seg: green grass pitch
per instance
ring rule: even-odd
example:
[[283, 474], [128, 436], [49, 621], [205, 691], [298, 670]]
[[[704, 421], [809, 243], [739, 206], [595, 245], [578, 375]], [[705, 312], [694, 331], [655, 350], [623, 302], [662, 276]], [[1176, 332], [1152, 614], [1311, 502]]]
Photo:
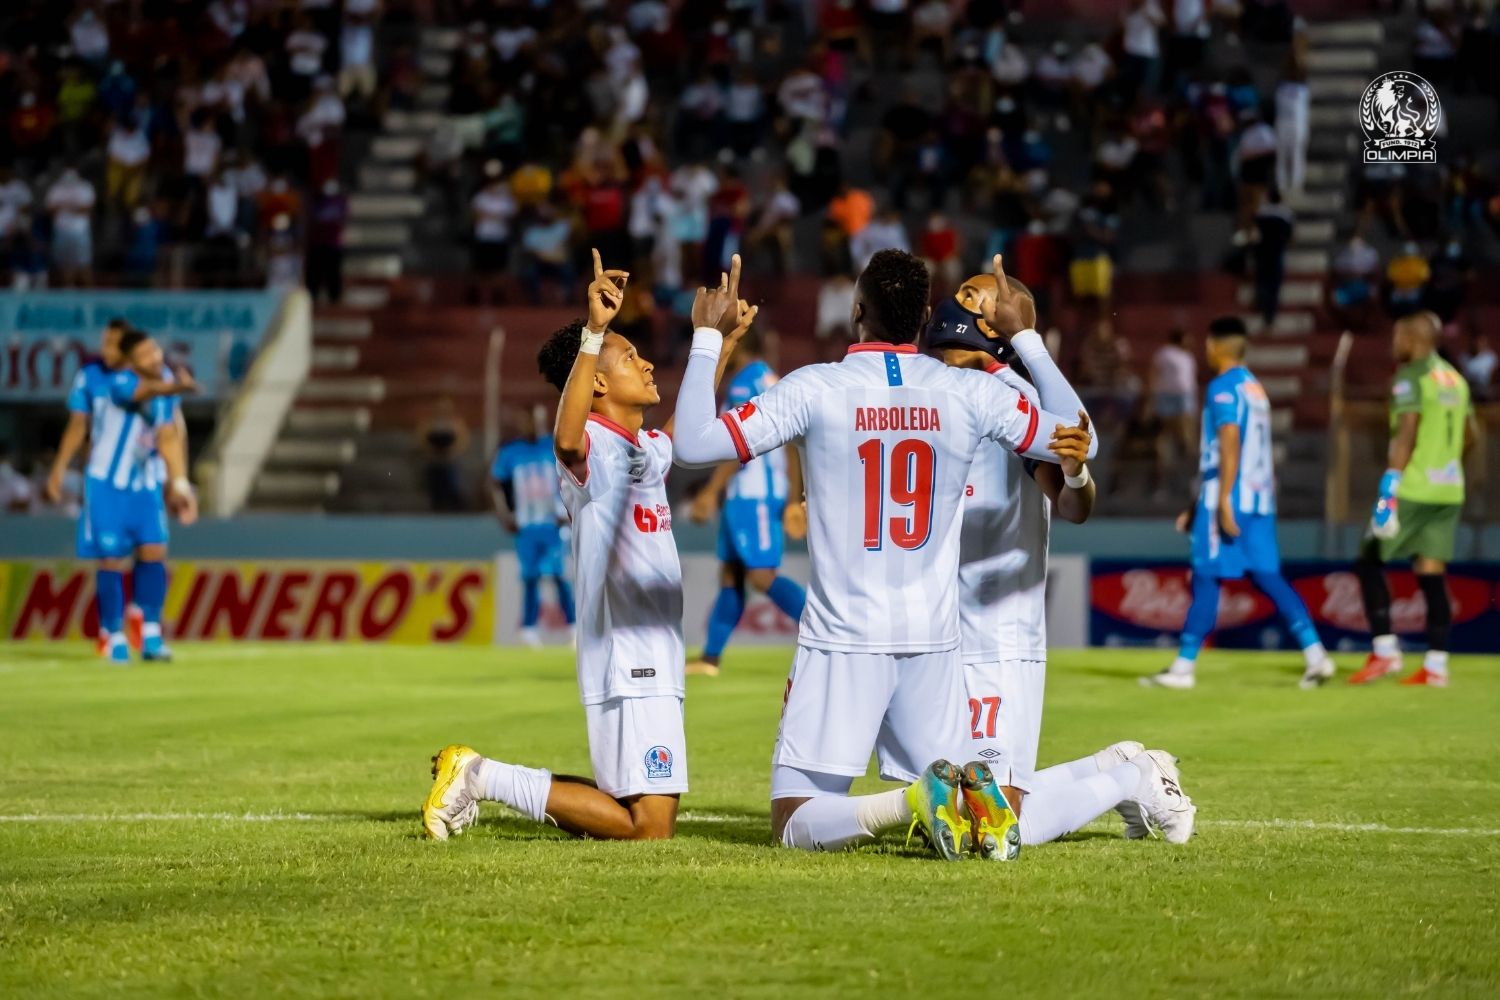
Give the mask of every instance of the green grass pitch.
[[1206, 652], [1195, 692], [1142, 690], [1133, 678], [1162, 665], [1161, 653], [1100, 650], [1054, 656], [1041, 757], [1053, 763], [1131, 736], [1181, 755], [1184, 785], [1200, 805], [1198, 834], [1188, 846], [1122, 840], [1113, 815], [1060, 843], [1026, 850], [1016, 865], [943, 864], [896, 838], [848, 855], [805, 855], [768, 844], [768, 765], [789, 651], [732, 649], [724, 678], [690, 681], [687, 710], [693, 787], [675, 843], [577, 843], [489, 808], [474, 833], [443, 846], [420, 840], [416, 809], [428, 786], [429, 757], [447, 741], [463, 741], [495, 756], [586, 774], [587, 757], [569, 653], [432, 648], [184, 645], [174, 665], [110, 670], [74, 648], [0, 646], [0, 996], [27, 996], [759, 996], [933, 995], [1078, 997], [1496, 995], [1500, 990], [1500, 787], [1495, 778], [1500, 659], [1456, 658], [1452, 689], [1296, 689], [1298, 656]]

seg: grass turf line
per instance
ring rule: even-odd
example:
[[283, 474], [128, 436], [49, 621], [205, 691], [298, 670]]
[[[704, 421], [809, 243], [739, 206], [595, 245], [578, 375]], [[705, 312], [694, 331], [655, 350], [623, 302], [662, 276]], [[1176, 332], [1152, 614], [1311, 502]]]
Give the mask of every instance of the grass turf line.
[[[1054, 656], [1042, 746], [1044, 763], [1082, 755], [1118, 738], [1137, 738], [1180, 754], [1185, 785], [1200, 805], [1201, 833], [1186, 847], [1122, 841], [1112, 816], [1059, 844], [1027, 849], [1018, 865], [940, 864], [895, 838], [847, 855], [804, 855], [768, 845], [768, 763], [789, 652], [732, 649], [723, 678], [690, 680], [687, 721], [693, 786], [677, 841], [652, 846], [573, 842], [491, 808], [473, 834], [442, 847], [419, 840], [416, 808], [427, 788], [428, 757], [450, 739], [508, 759], [585, 774], [588, 762], [569, 655], [481, 649], [184, 645], [176, 664], [114, 670], [71, 648], [0, 645], [0, 815], [42, 818], [0, 824], [0, 994], [33, 996], [298, 995], [895, 995], [990, 982], [1027, 996], [1494, 995], [1500, 979], [1500, 789], [1491, 776], [1500, 660], [1457, 657], [1450, 691], [1377, 687], [1296, 691], [1297, 656], [1206, 652], [1195, 692], [1139, 689], [1133, 677], [1160, 667], [1161, 653], [1109, 650]], [[301, 822], [69, 820], [44, 817], [293, 813], [324, 818]]]

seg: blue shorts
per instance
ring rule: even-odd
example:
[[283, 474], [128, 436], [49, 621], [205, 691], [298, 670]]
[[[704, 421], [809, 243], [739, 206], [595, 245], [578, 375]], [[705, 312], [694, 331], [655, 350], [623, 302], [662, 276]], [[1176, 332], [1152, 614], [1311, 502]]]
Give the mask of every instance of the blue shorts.
[[1281, 565], [1275, 515], [1238, 514], [1236, 520], [1241, 536], [1232, 540], [1222, 536], [1215, 512], [1200, 507], [1195, 516], [1192, 539], [1192, 566], [1194, 571], [1222, 579], [1240, 579], [1248, 573], [1270, 572], [1279, 574]]
[[779, 567], [783, 559], [784, 540], [782, 522], [784, 501], [732, 499], [725, 502], [721, 515], [717, 547], [718, 558], [724, 563], [737, 563], [748, 569], [774, 569]]
[[545, 577], [561, 577], [564, 573], [563, 547], [561, 533], [557, 525], [545, 524], [522, 527], [516, 537], [516, 549], [521, 578], [525, 580], [536, 580]]
[[167, 543], [169, 536], [164, 498], [161, 490], [121, 490], [98, 480], [88, 480], [85, 487], [83, 510], [78, 522], [76, 551], [78, 558], [96, 560], [128, 557], [140, 546]]

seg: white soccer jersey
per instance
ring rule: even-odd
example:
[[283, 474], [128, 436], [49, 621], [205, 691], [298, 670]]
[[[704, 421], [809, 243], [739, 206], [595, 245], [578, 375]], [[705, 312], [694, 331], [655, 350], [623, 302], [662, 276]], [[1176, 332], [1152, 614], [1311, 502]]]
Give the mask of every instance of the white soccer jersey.
[[683, 696], [682, 577], [664, 481], [673, 461], [671, 439], [661, 431], [643, 429], [638, 439], [620, 425], [592, 413], [586, 426], [588, 454], [586, 474], [581, 483], [559, 462], [563, 500], [572, 521], [572, 550], [578, 615], [577, 674], [582, 703], [589, 705], [616, 698], [661, 695]]
[[1037, 433], [1038, 409], [1011, 387], [983, 373], [952, 369], [906, 345], [856, 344], [842, 362], [805, 367], [790, 374], [753, 401], [722, 415], [742, 461], [795, 440], [801, 449], [809, 514], [808, 544], [814, 568], [798, 639], [802, 645], [831, 651], [900, 653], [952, 650], [959, 645], [957, 583], [964, 494], [973, 457], [980, 441], [996, 441], [1018, 452], [1030, 447]]
[[[1028, 461], [992, 442], [979, 444], [968, 477], [968, 497], [964, 512], [959, 571], [959, 600], [963, 661], [969, 663], [1009, 660], [1046, 660], [1045, 602], [1050, 505], [1039, 487], [1030, 479]], [[1036, 389], [1004, 365], [990, 368], [997, 378], [1039, 405]]]

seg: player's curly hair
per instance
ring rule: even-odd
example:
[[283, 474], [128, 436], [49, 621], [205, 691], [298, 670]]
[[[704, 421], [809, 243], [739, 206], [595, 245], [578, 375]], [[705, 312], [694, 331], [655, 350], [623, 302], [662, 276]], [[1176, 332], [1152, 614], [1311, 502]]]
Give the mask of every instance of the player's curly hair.
[[585, 321], [581, 318], [571, 322], [553, 333], [543, 345], [537, 356], [539, 371], [547, 382], [562, 392], [579, 353]]
[[901, 344], [915, 342], [924, 325], [930, 300], [930, 279], [926, 266], [919, 258], [898, 249], [884, 249], [874, 254], [857, 281], [867, 312], [864, 323], [889, 342]]

